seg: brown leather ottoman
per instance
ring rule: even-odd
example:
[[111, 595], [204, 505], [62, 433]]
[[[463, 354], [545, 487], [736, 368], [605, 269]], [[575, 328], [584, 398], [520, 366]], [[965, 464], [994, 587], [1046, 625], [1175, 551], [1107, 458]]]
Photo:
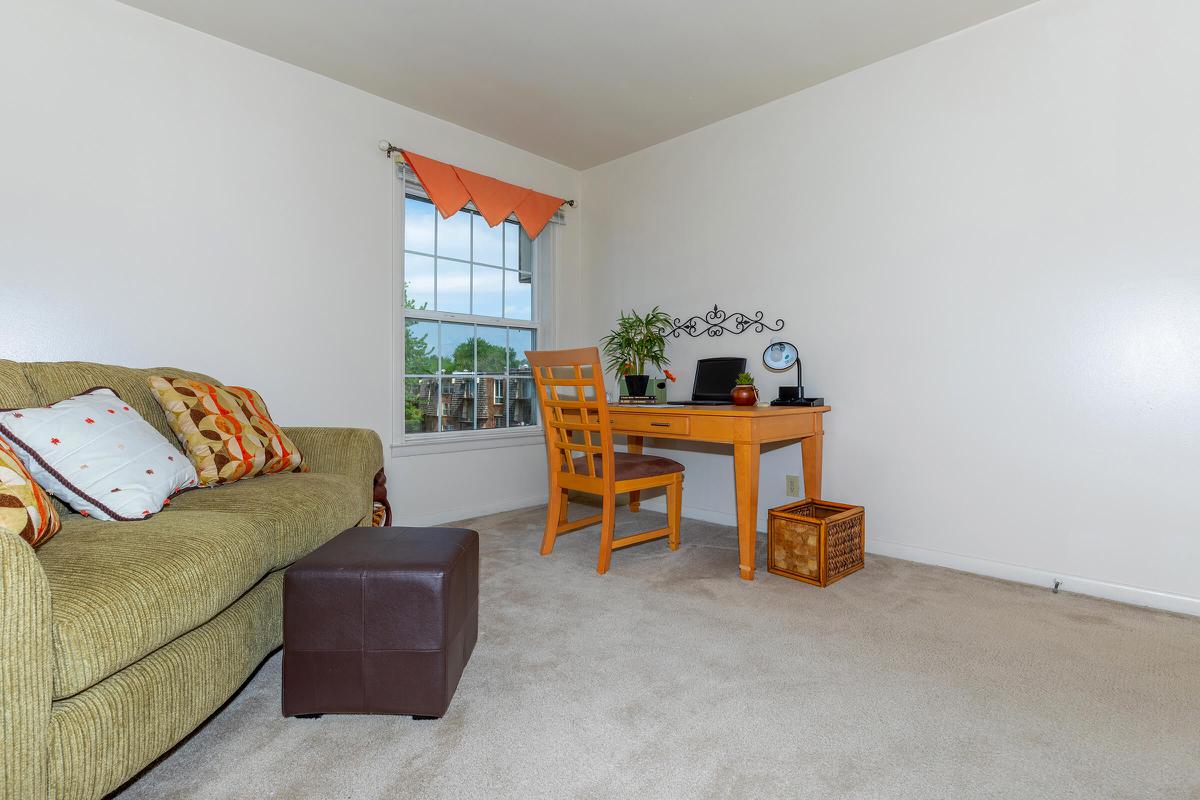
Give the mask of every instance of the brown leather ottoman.
[[287, 716], [345, 713], [406, 714], [418, 718], [444, 715], [476, 642], [478, 626], [478, 533], [461, 528], [351, 528], [292, 565], [285, 575], [284, 606], [283, 714]]

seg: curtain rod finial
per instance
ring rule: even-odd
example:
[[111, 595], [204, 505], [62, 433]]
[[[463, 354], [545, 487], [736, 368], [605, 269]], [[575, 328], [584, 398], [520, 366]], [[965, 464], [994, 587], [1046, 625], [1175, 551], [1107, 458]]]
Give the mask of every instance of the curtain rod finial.
[[378, 140], [378, 149], [386, 155], [390, 156], [395, 152], [401, 152], [401, 148], [395, 146], [389, 141], [384, 139]]

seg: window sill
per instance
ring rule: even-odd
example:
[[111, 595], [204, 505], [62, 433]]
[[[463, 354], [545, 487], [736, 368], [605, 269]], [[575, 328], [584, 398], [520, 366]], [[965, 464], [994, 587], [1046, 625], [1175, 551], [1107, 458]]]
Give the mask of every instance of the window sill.
[[405, 457], [466, 451], [486, 450], [522, 446], [543, 445], [544, 441], [543, 429], [539, 426], [535, 428], [501, 432], [473, 433], [457, 435], [437, 435], [417, 437], [402, 443], [390, 445], [391, 457]]

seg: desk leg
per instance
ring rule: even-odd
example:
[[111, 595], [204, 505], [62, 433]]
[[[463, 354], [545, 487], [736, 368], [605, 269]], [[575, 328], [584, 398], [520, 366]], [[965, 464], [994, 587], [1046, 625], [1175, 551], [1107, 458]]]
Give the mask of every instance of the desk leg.
[[745, 580], [753, 580], [755, 571], [757, 528], [757, 509], [759, 478], [760, 444], [734, 444], [734, 471], [736, 494], [739, 552], [740, 577]]
[[805, 497], [819, 500], [822, 496], [822, 468], [823, 434], [819, 433], [801, 440]]
[[[627, 452], [640, 455], [643, 451], [643, 437], [630, 435], [627, 438]], [[631, 512], [638, 512], [640, 509], [640, 491], [633, 491], [628, 493], [628, 507]]]

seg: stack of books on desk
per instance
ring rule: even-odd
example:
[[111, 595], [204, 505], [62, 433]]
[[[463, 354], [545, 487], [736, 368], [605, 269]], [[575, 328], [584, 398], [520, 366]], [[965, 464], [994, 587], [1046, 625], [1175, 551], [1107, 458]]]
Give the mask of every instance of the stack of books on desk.
[[620, 395], [619, 400], [619, 404], [639, 405], [652, 405], [658, 403], [657, 397], [653, 396], [625, 395]]

